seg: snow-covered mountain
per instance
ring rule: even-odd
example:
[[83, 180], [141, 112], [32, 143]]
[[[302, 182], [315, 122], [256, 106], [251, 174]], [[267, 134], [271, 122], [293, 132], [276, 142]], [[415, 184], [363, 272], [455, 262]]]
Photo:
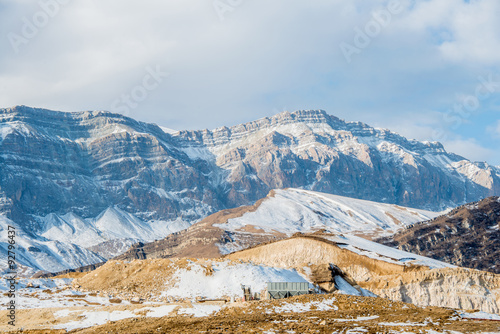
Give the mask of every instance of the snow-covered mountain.
[[[120, 115], [102, 111], [67, 113], [19, 106], [0, 110], [0, 214], [19, 226], [32, 240], [45, 241], [56, 240], [72, 247], [91, 247], [95, 256], [111, 256], [132, 242], [152, 240], [189, 225], [217, 211], [249, 204], [265, 196], [270, 190], [293, 187], [362, 199], [436, 211], [500, 193], [500, 170], [485, 163], [475, 163], [445, 151], [441, 144], [408, 140], [388, 130], [376, 129], [360, 122], [346, 122], [319, 110], [288, 112], [229, 128], [224, 127], [210, 131], [170, 131]], [[116, 216], [122, 223], [116, 227]]]
[[417, 222], [436, 217], [439, 213], [368, 201], [303, 190], [290, 188], [271, 191], [266, 197], [257, 201], [254, 205], [221, 211], [210, 216], [184, 230], [160, 240], [147, 244], [137, 244], [118, 258], [123, 259], [169, 257], [217, 257], [265, 242], [292, 236], [296, 233], [311, 233], [321, 231], [330, 233], [355, 235], [371, 238], [389, 235]]
[[[1, 238], [0, 247], [7, 253], [8, 242], [7, 233], [9, 225], [16, 228], [16, 263], [22, 268], [21, 275], [28, 276], [39, 270], [55, 272], [101, 262], [125, 252], [130, 246], [139, 241], [146, 242], [151, 242], [188, 227], [187, 223], [180, 220], [176, 223], [167, 223], [163, 221], [155, 221], [143, 222], [135, 216], [112, 206], [93, 219], [84, 219], [72, 213], [60, 216], [56, 214], [50, 214], [45, 217], [36, 217], [38, 224], [38, 233], [32, 233], [24, 227], [0, 214], [0, 234]], [[7, 271], [7, 261], [0, 263], [0, 274]]]
[[431, 210], [441, 210], [500, 193], [500, 169], [486, 163], [472, 162], [458, 155], [446, 152], [440, 143], [409, 140], [389, 130], [374, 128], [359, 122], [347, 122], [319, 110], [290, 112], [286, 112], [229, 128], [224, 127], [211, 131], [181, 131], [176, 134], [182, 144], [182, 151], [195, 161], [208, 161], [213, 165], [222, 168], [227, 174], [225, 180], [228, 200], [236, 205], [249, 199], [257, 200], [271, 189], [290, 187], [297, 187], [344, 196]]
[[439, 213], [403, 207], [391, 204], [386, 204], [322, 193], [290, 188], [283, 190], [277, 190], [260, 203], [256, 209], [248, 212], [239, 217], [233, 218], [224, 223], [213, 225], [227, 231], [238, 232], [250, 227], [267, 232], [276, 232], [289, 235], [299, 232], [308, 233], [323, 229], [333, 233], [345, 233], [358, 234], [366, 236], [373, 235], [386, 235], [394, 233], [411, 224], [436, 217]]

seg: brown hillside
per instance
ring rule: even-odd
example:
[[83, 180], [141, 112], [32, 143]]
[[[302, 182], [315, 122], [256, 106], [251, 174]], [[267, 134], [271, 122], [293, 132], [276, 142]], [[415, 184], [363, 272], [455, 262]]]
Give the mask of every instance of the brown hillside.
[[337, 244], [321, 237], [320, 233], [313, 235], [306, 235], [296, 236], [291, 238], [253, 247], [226, 255], [225, 258], [233, 260], [251, 261], [251, 262], [275, 267], [286, 268], [294, 268], [300, 270], [305, 266], [312, 264], [316, 265], [333, 263], [334, 264], [356, 281], [365, 279], [370, 276], [387, 275], [399, 273], [414, 270], [422, 270], [429, 269], [426, 267], [400, 265], [366, 257], [355, 253], [349, 250], [340, 248]]
[[460, 206], [449, 213], [428, 221], [414, 225], [391, 236], [378, 239], [377, 241], [383, 244], [464, 267], [500, 273], [500, 197], [490, 197], [481, 201]]

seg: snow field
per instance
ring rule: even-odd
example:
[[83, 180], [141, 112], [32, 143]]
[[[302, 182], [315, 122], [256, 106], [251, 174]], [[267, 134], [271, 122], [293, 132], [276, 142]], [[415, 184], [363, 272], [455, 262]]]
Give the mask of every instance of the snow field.
[[207, 267], [192, 262], [187, 269], [178, 269], [173, 276], [174, 286], [169, 288], [162, 293], [162, 297], [187, 298], [193, 299], [197, 297], [203, 297], [209, 299], [219, 299], [225, 297], [242, 297], [242, 284], [251, 287], [252, 293], [261, 291], [267, 288], [267, 282], [307, 282], [307, 280], [294, 270], [276, 268], [246, 263], [230, 263], [228, 260], [223, 262], [214, 262], [211, 268], [212, 272], [207, 272]]

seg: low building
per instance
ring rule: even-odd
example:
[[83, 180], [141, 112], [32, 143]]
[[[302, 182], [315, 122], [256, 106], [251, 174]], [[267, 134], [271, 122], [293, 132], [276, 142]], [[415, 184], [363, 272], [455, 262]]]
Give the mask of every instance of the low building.
[[294, 296], [300, 295], [309, 294], [309, 283], [305, 282], [267, 282], [267, 299], [279, 299]]

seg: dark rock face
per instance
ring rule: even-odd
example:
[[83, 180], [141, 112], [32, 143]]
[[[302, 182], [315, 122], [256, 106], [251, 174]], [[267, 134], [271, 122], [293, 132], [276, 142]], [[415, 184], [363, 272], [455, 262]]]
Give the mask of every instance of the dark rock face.
[[62, 213], [73, 212], [82, 217], [94, 217], [110, 206], [115, 205], [145, 220], [158, 219], [174, 219], [179, 216], [189, 220], [196, 219], [224, 205], [215, 194], [216, 188], [209, 186], [209, 180], [204, 174], [203, 164], [193, 162], [183, 153], [176, 148], [175, 140], [156, 126], [138, 122], [123, 116], [102, 112], [62, 113], [23, 107], [0, 110], [0, 125], [3, 129], [0, 145], [0, 210], [15, 221], [31, 222], [31, 215], [45, 216], [50, 213]]
[[500, 197], [491, 197], [480, 201], [464, 205], [455, 209], [449, 213], [429, 221], [416, 224], [392, 236], [377, 240], [378, 242], [410, 252], [433, 258], [459, 266], [500, 273]]
[[297, 187], [346, 196], [419, 208], [438, 210], [500, 193], [499, 169], [483, 163], [473, 163], [459, 156], [445, 152], [441, 144], [410, 141], [390, 131], [372, 128], [362, 123], [343, 121], [322, 111], [301, 111], [286, 113], [229, 128], [225, 127], [210, 131], [182, 131], [173, 135], [165, 133], [156, 125], [139, 122], [121, 115], [98, 111], [94, 112], [65, 113], [19, 106], [0, 110], [0, 212], [34, 232], [38, 230], [35, 217], [52, 213], [63, 214], [72, 212], [84, 218], [94, 217], [107, 208], [114, 205], [144, 220], [173, 220], [177, 218], [193, 222], [219, 210], [253, 203], [274, 188]]

